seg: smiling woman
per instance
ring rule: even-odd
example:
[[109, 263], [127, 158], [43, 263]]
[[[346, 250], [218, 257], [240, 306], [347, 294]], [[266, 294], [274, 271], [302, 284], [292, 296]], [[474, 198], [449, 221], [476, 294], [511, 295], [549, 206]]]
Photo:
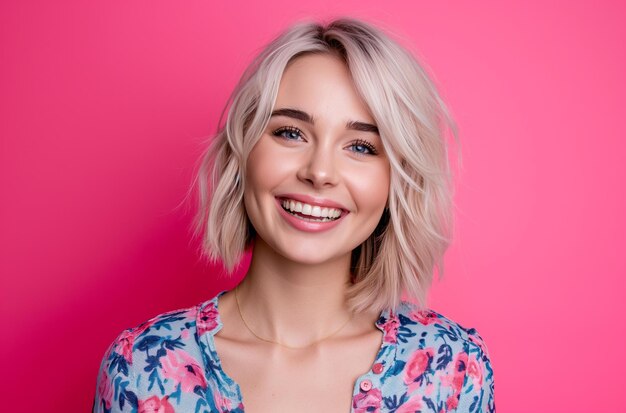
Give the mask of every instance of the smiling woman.
[[[494, 411], [493, 375], [486, 347], [478, 333], [423, 307], [434, 270], [448, 247], [450, 227], [450, 178], [444, 134], [454, 126], [432, 82], [409, 53], [372, 25], [346, 17], [326, 24], [299, 23], [280, 35], [251, 64], [234, 91], [225, 125], [209, 145], [196, 179], [200, 199], [196, 230], [203, 237], [202, 252], [232, 270], [247, 249], [252, 251], [251, 264], [242, 282], [232, 291], [224, 291], [194, 307], [163, 314], [121, 334], [106, 352], [99, 375], [94, 411], [185, 412], [389, 412]], [[401, 300], [405, 292], [414, 302]]]
[[[269, 245], [269, 250], [294, 263], [308, 264], [307, 271], [313, 270], [314, 266], [333, 264], [332, 272], [337, 283], [334, 288], [341, 292], [344, 288], [341, 284], [347, 279], [352, 251], [364, 242], [373, 232], [380, 220], [388, 198], [390, 167], [371, 115], [356, 90], [347, 67], [339, 57], [328, 54], [311, 54], [300, 57], [289, 64], [281, 79], [274, 110], [266, 128], [248, 156], [243, 197], [247, 216], [258, 235], [255, 248], [262, 243]], [[323, 219], [322, 210], [332, 208], [333, 220]], [[283, 208], [281, 203], [289, 203], [289, 207]], [[321, 275], [310, 275], [319, 280]]]

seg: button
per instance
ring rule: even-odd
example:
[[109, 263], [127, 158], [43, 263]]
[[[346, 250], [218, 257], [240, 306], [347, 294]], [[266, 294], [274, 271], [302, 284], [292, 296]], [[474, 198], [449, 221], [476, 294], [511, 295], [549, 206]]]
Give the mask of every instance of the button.
[[372, 368], [372, 371], [376, 374], [380, 374], [383, 370], [383, 364], [381, 363], [375, 363]]
[[368, 379], [364, 379], [360, 384], [360, 389], [365, 392], [369, 391], [372, 387], [372, 382]]

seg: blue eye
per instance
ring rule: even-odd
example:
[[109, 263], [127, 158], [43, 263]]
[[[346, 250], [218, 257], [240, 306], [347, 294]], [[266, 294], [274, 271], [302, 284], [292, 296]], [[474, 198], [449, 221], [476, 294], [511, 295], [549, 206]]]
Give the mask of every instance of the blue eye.
[[354, 148], [354, 152], [364, 155], [374, 155], [378, 154], [378, 152], [375, 147], [374, 145], [367, 141], [360, 139], [351, 144], [350, 148]]
[[275, 136], [282, 137], [288, 140], [298, 140], [302, 138], [302, 131], [299, 129], [295, 127], [287, 126], [289, 127], [282, 127], [278, 129], [271, 133]]

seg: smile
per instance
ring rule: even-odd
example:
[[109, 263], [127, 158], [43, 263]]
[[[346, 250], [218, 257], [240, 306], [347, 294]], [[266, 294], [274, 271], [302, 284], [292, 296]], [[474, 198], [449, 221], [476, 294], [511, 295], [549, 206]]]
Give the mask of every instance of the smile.
[[327, 207], [322, 207], [301, 202], [290, 199], [282, 199], [280, 202], [283, 209], [292, 215], [306, 221], [317, 222], [328, 222], [336, 220], [341, 216], [342, 212], [340, 209]]

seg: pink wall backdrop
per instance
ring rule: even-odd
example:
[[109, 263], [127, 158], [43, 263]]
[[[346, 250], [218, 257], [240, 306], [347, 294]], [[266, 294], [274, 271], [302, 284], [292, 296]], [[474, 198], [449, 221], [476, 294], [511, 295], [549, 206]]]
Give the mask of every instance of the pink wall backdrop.
[[210, 1], [45, 1], [23, 0], [0, 3], [0, 67], [1, 307], [0, 374], [3, 411], [88, 411], [91, 407], [98, 365], [105, 350], [117, 333], [163, 311], [192, 305], [237, 282], [200, 263], [188, 230], [191, 214], [179, 205], [184, 197], [204, 138], [215, 132], [219, 111], [246, 64], [265, 42], [295, 20], [346, 15], [364, 18], [396, 32], [430, 67], [458, 122], [464, 158], [458, 180], [456, 240], [447, 259], [447, 272], [431, 293], [432, 307], [465, 325], [477, 327], [488, 343], [496, 375], [496, 403], [500, 412], [578, 412], [623, 411], [624, 371], [626, 265], [622, 248], [626, 245], [625, 140], [626, 6], [618, 1], [572, 1], [562, 7], [550, 2], [468, 2], [343, 0], [242, 2]]

